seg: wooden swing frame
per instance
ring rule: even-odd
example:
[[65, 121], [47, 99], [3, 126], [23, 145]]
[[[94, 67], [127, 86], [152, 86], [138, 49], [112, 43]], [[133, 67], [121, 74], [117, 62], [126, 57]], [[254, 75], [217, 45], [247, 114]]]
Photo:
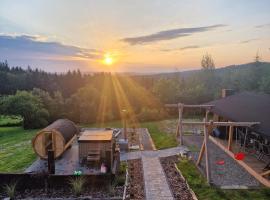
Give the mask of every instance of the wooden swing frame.
[[[183, 125], [204, 125], [204, 138], [203, 143], [200, 150], [199, 156], [196, 162], [196, 166], [200, 165], [203, 155], [205, 155], [205, 159], [206, 173], [207, 182], [210, 183], [211, 181], [211, 167], [209, 163], [209, 150], [208, 152], [209, 144], [209, 140], [210, 140], [231, 157], [234, 159], [234, 153], [232, 152], [233, 132], [233, 127], [250, 127], [254, 125], [260, 124], [260, 122], [234, 122], [230, 121], [226, 122], [213, 121], [213, 120], [208, 121], [209, 109], [214, 105], [186, 105], [182, 103], [176, 104], [165, 104], [165, 107], [170, 108], [178, 108], [178, 117], [179, 117], [176, 130], [176, 136], [179, 140], [179, 144], [183, 146]], [[183, 121], [183, 112], [184, 108], [205, 108], [206, 110], [204, 121], [200, 122], [191, 122]], [[224, 126], [229, 127], [229, 135], [227, 148], [223, 145], [213, 137], [210, 134], [215, 126]], [[266, 186], [270, 188], [270, 181], [263, 177], [270, 174], [270, 170], [260, 174], [253, 169], [251, 167], [241, 160], [234, 160], [244, 168], [261, 183]]]

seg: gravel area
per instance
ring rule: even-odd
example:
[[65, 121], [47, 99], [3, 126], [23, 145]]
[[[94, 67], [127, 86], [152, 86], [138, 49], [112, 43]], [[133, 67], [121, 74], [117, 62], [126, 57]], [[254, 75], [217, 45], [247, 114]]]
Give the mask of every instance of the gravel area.
[[172, 157], [162, 158], [160, 159], [162, 166], [165, 172], [167, 179], [167, 183], [168, 181], [171, 190], [176, 200], [192, 200], [193, 198], [187, 185], [185, 181], [180, 175], [176, 168], [175, 167], [175, 161], [176, 163], [178, 159], [177, 156], [170, 156]]
[[141, 200], [145, 199], [144, 188], [144, 182], [142, 166], [142, 161], [139, 159], [135, 160], [132, 160], [128, 161], [129, 182], [127, 189], [127, 193], [129, 197], [126, 199], [137, 200]]
[[[252, 176], [232, 158], [225, 153], [220, 148], [210, 141], [209, 142], [209, 154], [210, 158], [211, 176], [211, 180], [214, 185], [221, 187], [233, 188], [242, 187], [248, 187], [255, 188], [260, 186], [260, 183]], [[184, 136], [184, 144], [192, 149], [192, 155], [194, 160], [197, 160], [198, 156], [203, 140], [203, 136], [193, 135]], [[199, 167], [205, 172], [205, 161], [204, 156]]]

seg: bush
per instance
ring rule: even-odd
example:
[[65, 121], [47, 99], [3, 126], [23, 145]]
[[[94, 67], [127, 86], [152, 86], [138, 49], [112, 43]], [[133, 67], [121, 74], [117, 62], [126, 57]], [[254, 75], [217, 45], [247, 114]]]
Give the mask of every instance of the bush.
[[48, 124], [48, 120], [49, 114], [47, 110], [44, 107], [39, 97], [33, 95], [32, 93], [24, 91], [17, 91], [15, 95], [12, 95], [8, 96], [2, 100], [1, 105], [2, 107], [1, 112], [6, 115], [18, 115], [22, 117], [23, 119], [23, 126], [25, 129], [38, 128], [46, 126]]
[[23, 119], [21, 117], [17, 116], [12, 116], [0, 115], [0, 127], [4, 127], [17, 126], [21, 126], [22, 124]]
[[76, 196], [78, 196], [82, 194], [84, 187], [86, 181], [85, 178], [80, 176], [80, 177], [73, 178], [69, 180], [69, 182], [72, 188], [72, 190]]

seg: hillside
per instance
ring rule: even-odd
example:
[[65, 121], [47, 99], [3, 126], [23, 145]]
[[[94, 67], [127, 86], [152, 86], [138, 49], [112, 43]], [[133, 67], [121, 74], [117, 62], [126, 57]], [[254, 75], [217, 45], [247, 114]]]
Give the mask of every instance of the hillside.
[[[242, 72], [246, 71], [251, 70], [256, 67], [257, 67], [255, 63], [253, 61], [252, 63], [248, 63], [239, 65], [231, 65], [224, 67], [220, 68], [216, 68], [215, 72], [217, 75], [221, 75], [229, 73], [239, 71], [237, 72]], [[160, 78], [167, 78], [174, 77], [178, 76], [183, 78], [187, 78], [194, 75], [198, 74], [201, 70], [199, 69], [195, 70], [190, 70], [179, 72], [175, 72], [163, 73], [144, 75], [150, 77], [159, 79]], [[260, 67], [264, 69], [265, 70], [270, 70], [270, 62], [260, 62]], [[139, 74], [138, 76], [140, 76]]]

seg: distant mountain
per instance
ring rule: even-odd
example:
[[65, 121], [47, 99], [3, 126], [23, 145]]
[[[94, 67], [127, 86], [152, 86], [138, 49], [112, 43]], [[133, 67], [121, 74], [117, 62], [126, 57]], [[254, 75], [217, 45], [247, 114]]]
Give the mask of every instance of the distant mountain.
[[[174, 72], [162, 73], [154, 74], [142, 75], [144, 76], [148, 76], [154, 78], [167, 78], [174, 77], [178, 76], [182, 78], [187, 78], [201, 71], [201, 69], [196, 69], [198, 70], [191, 70], [179, 72]], [[257, 66], [256, 63], [252, 62], [253, 63], [249, 63], [238, 65], [232, 65], [220, 68], [216, 68], [215, 72], [217, 75], [221, 75], [225, 73], [230, 73], [228, 72], [236, 71], [247, 70], [253, 68]], [[270, 62], [260, 62], [260, 67], [263, 68], [269, 68], [270, 70]], [[138, 76], [140, 76], [139, 74]]]

